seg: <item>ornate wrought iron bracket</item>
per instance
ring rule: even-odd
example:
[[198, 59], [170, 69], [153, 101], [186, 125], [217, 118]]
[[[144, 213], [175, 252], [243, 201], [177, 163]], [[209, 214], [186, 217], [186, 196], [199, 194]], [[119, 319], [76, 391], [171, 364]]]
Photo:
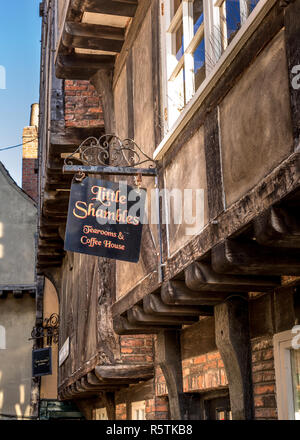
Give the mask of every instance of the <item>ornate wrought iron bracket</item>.
[[[140, 148], [132, 139], [126, 139], [122, 140], [114, 134], [105, 134], [98, 139], [94, 137], [90, 137], [83, 141], [74, 153], [65, 158], [64, 162], [63, 173], [105, 174], [122, 175], [136, 175], [140, 174], [146, 176], [156, 176], [157, 172], [158, 164], [145, 153]], [[148, 169], [140, 166], [148, 164]]]
[[59, 316], [55, 313], [54, 313], [48, 318], [44, 319], [43, 325], [34, 327], [31, 333], [31, 338], [29, 338], [29, 340], [33, 340], [47, 338], [47, 346], [51, 346], [53, 341], [54, 344], [58, 344], [59, 332]]
[[[126, 139], [122, 140], [117, 136], [113, 134], [105, 134], [98, 139], [94, 137], [90, 137], [83, 141], [77, 149], [64, 159], [63, 173], [68, 174], [75, 174], [74, 178], [79, 182], [84, 179], [86, 175], [91, 174], [136, 176], [138, 186], [141, 181], [141, 176], [145, 176], [154, 177], [157, 194], [157, 202], [156, 207], [158, 222], [159, 258], [158, 277], [160, 282], [162, 282], [162, 244], [161, 221], [159, 205], [158, 162], [154, 160], [141, 150], [134, 140], [130, 139]], [[144, 168], [147, 164], [148, 168]]]

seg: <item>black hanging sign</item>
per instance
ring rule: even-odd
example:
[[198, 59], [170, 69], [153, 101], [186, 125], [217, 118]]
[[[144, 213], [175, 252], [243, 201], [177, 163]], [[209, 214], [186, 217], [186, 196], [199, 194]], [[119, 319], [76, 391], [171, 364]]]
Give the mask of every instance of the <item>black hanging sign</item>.
[[48, 347], [40, 349], [36, 349], [32, 351], [32, 376], [34, 377], [47, 375], [51, 375], [52, 373], [52, 351], [51, 347]]
[[70, 194], [64, 249], [70, 251], [137, 263], [139, 259], [146, 193], [144, 189], [133, 188], [125, 182], [114, 182], [101, 180], [96, 178], [86, 177], [82, 182], [73, 181]]

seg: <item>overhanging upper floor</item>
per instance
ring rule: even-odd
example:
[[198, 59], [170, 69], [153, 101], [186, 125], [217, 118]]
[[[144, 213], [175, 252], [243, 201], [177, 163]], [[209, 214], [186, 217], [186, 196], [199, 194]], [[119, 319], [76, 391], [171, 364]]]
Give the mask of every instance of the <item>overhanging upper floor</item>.
[[141, 2], [140, 8], [138, 0], [69, 0], [64, 6], [59, 9], [58, 31], [59, 39], [57, 47], [56, 60], [56, 75], [60, 78], [73, 79], [88, 79], [99, 70], [109, 70], [113, 69], [116, 59], [120, 54], [123, 48], [125, 40], [134, 17], [145, 9], [145, 5], [151, 2]]

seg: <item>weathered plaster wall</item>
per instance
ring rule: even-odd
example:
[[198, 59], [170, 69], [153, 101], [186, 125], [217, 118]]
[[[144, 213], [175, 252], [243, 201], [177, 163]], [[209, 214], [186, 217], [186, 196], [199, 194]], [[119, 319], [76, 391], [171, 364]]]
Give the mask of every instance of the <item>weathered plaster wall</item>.
[[0, 326], [5, 329], [5, 349], [0, 347], [0, 419], [2, 414], [22, 417], [30, 415], [30, 399], [32, 368], [32, 341], [27, 340], [31, 337], [31, 332], [35, 322], [35, 300], [28, 295], [24, 295], [22, 299], [16, 299], [10, 293], [6, 299], [1, 299], [0, 310]]
[[[179, 150], [165, 170], [165, 186], [169, 191], [176, 190], [193, 189], [191, 205], [189, 205], [189, 199], [184, 197], [184, 193], [181, 193], [182, 197], [181, 210], [182, 208], [182, 222], [178, 224], [175, 223], [174, 217], [174, 213], [178, 212], [178, 209], [174, 209], [174, 202], [170, 202], [170, 223], [168, 226], [168, 235], [169, 253], [172, 254], [192, 238], [192, 235], [200, 232], [208, 221], [207, 189], [206, 176], [206, 166], [204, 148], [204, 140], [203, 127], [201, 127], [194, 136]], [[191, 217], [195, 217], [194, 223], [188, 224], [187, 220], [190, 216], [188, 214], [188, 206], [192, 207]], [[196, 190], [203, 190], [203, 206], [201, 203], [200, 192], [196, 199]], [[196, 202], [197, 202], [201, 215], [196, 215]]]
[[[116, 123], [116, 132], [119, 137], [123, 138], [132, 136], [131, 130], [134, 130], [134, 139], [137, 144], [151, 158], [155, 149], [154, 124], [154, 111], [152, 81], [152, 65], [151, 61], [152, 47], [151, 16], [150, 9], [147, 14], [131, 50], [132, 64], [128, 70], [127, 65], [125, 65], [119, 77], [114, 90], [114, 96]], [[116, 298], [123, 296], [156, 267], [155, 259], [156, 255], [155, 243], [157, 243], [157, 229], [156, 225], [144, 225], [141, 253], [139, 263], [116, 262]], [[154, 178], [143, 177], [142, 187], [147, 189], [148, 195], [148, 212], [151, 217], [151, 209], [155, 208], [151, 202], [150, 192], [154, 187]], [[130, 106], [128, 105], [130, 100], [132, 100], [133, 113], [131, 115], [129, 110]], [[127, 180], [130, 185], [135, 185], [132, 178]], [[127, 63], [131, 62], [129, 56]], [[130, 87], [127, 85], [131, 82]]]
[[284, 38], [284, 31], [281, 31], [246, 71], [221, 104], [220, 113], [222, 163], [226, 202], [227, 207], [236, 201], [256, 184], [287, 156], [291, 154], [293, 145], [288, 83], [287, 65]]
[[128, 109], [127, 86], [127, 78], [126, 65], [122, 71], [119, 78], [115, 88], [114, 95], [115, 116], [116, 122], [116, 135], [123, 139], [127, 138], [129, 136], [128, 129]]
[[[57, 383], [58, 361], [58, 345], [52, 343], [52, 375], [49, 375], [41, 377], [40, 399], [57, 399]], [[44, 295], [43, 300], [43, 315], [44, 319], [48, 318], [54, 313], [59, 314], [59, 307], [57, 294], [55, 288], [51, 282], [45, 277]]]
[[35, 237], [37, 217], [37, 212], [36, 207], [29, 197], [18, 187], [8, 175], [4, 168], [0, 163], [0, 185], [1, 189], [0, 198], [1, 209], [0, 216], [0, 285], [9, 285], [34, 284], [35, 262]]

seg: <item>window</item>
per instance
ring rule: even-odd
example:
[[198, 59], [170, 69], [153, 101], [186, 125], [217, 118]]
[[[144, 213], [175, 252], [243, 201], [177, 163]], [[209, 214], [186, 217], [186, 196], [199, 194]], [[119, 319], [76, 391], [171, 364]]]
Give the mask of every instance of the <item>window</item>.
[[211, 397], [209, 392], [205, 398], [204, 397], [205, 420], [232, 420], [232, 413], [231, 411], [229, 395], [226, 395], [218, 397], [213, 397], [214, 393], [213, 392]]
[[172, 0], [168, 4], [169, 8], [166, 12], [166, 34], [167, 66], [168, 92], [169, 110], [174, 120], [199, 87], [205, 78], [205, 51], [204, 32], [203, 9], [203, 0], [186, 1]]
[[248, 17], [258, 2], [260, 0], [217, 0], [215, 5], [219, 10], [219, 21], [220, 25], [219, 28], [222, 51], [226, 49], [226, 48], [242, 25]]
[[105, 407], [101, 408], [98, 408], [94, 410], [94, 419], [97, 420], [108, 420], [107, 413], [107, 411]]
[[164, 42], [165, 60], [164, 70], [167, 84], [165, 102], [166, 108], [165, 115], [169, 128], [173, 125], [182, 110], [199, 88], [235, 35], [260, 0], [162, 0], [162, 29]]
[[131, 406], [132, 410], [132, 420], [145, 420], [145, 401], [140, 401], [138, 402], [133, 402]]
[[274, 353], [275, 367], [278, 417], [281, 420], [300, 420], [300, 349], [293, 349], [292, 344], [293, 332], [291, 330], [274, 335]]

